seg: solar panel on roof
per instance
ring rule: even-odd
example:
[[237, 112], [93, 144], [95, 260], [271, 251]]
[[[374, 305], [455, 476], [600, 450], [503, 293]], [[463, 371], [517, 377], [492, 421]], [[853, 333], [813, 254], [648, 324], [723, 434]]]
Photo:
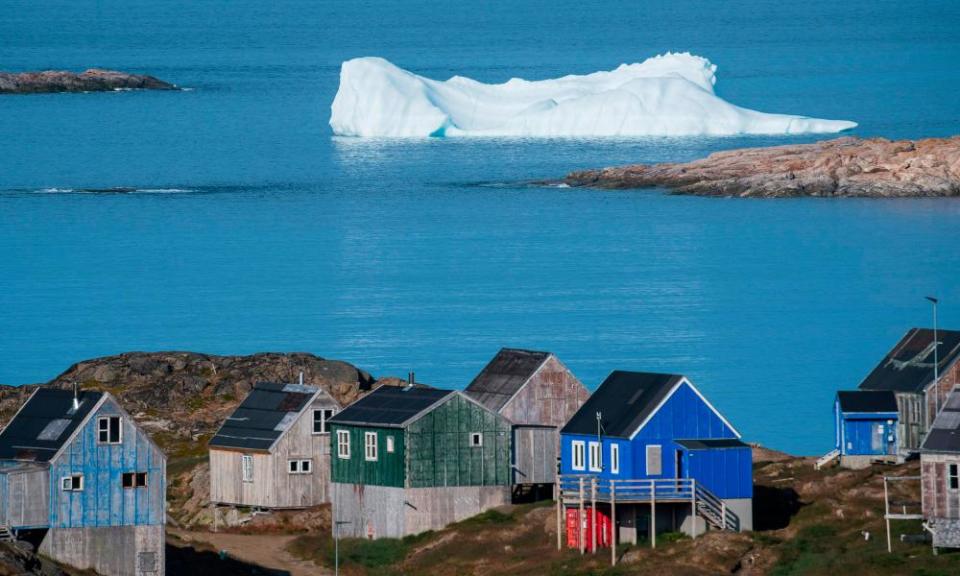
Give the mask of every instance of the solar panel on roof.
[[949, 394], [945, 407], [945, 409], [951, 410], [960, 411], [960, 394]]
[[71, 419], [56, 419], [49, 422], [40, 433], [37, 437], [38, 440], [49, 441], [56, 441], [64, 431], [71, 423]]
[[934, 423], [934, 428], [952, 430], [960, 428], [960, 412], [950, 411], [942, 411], [936, 419]]

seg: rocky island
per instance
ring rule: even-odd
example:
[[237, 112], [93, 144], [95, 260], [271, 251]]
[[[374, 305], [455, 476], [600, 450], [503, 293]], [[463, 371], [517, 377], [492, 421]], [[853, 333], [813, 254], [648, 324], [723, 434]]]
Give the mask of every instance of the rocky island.
[[740, 149], [713, 153], [706, 158], [686, 163], [641, 164], [573, 172], [562, 181], [567, 185], [615, 189], [662, 187], [675, 194], [731, 197], [941, 197], [960, 196], [960, 136], [956, 137], [892, 141], [881, 138], [865, 139], [846, 137], [809, 144]]
[[140, 89], [157, 90], [176, 90], [177, 86], [148, 75], [140, 75], [101, 69], [89, 69], [81, 73], [65, 71], [51, 71], [10, 73], [0, 72], [0, 94], [26, 94], [72, 92], [92, 92]]

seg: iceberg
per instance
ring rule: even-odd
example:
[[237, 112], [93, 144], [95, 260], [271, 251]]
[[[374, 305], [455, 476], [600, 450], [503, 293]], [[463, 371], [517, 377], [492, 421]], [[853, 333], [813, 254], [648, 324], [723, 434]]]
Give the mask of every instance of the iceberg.
[[624, 64], [612, 70], [531, 82], [517, 77], [501, 84], [488, 84], [457, 75], [444, 82], [422, 77], [377, 57], [356, 58], [342, 63], [339, 87], [331, 108], [330, 124], [335, 135], [357, 137], [598, 137], [772, 135], [839, 132], [857, 126], [855, 122], [759, 112], [734, 105], [715, 95], [716, 66], [705, 58], [685, 53], [666, 53], [635, 64]]

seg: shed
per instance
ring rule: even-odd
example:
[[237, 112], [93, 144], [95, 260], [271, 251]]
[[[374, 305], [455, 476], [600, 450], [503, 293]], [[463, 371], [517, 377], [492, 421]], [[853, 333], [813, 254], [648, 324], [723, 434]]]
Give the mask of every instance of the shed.
[[839, 454], [841, 465], [850, 468], [860, 468], [868, 466], [875, 460], [897, 461], [899, 452], [898, 431], [898, 406], [895, 392], [888, 390], [859, 390], [855, 391], [838, 391], [834, 403], [835, 447]]
[[511, 464], [513, 471], [513, 485], [552, 484], [555, 480], [559, 454], [559, 430], [577, 411], [590, 394], [585, 387], [555, 355], [549, 352], [507, 348], [502, 348], [465, 389], [464, 393], [489, 409], [502, 415], [511, 422], [513, 436]]
[[345, 409], [331, 419], [333, 518], [342, 524], [342, 534], [366, 538], [399, 537], [442, 528], [448, 524], [510, 502], [510, 422], [460, 392], [424, 387], [400, 387], [382, 386]]
[[[741, 441], [739, 433], [732, 425], [684, 375], [614, 370], [561, 431], [561, 499], [566, 506], [578, 506], [587, 496], [579, 487], [582, 479], [598, 491], [597, 503], [616, 501], [618, 541], [636, 542], [640, 535], [672, 530], [685, 530], [694, 536], [709, 527], [731, 530], [752, 530], [752, 456], [750, 447]], [[601, 515], [605, 505], [597, 504]]]
[[960, 389], [951, 392], [946, 399], [943, 408], [937, 417], [921, 448], [920, 457], [923, 513], [933, 535], [934, 547], [960, 548]]
[[159, 576], [165, 573], [164, 551], [165, 533], [166, 456], [109, 393], [96, 391], [77, 392], [41, 387], [36, 390], [0, 434], [0, 515], [3, 531], [46, 530], [39, 551], [50, 558], [77, 568], [107, 575]]
[[329, 478], [330, 458], [329, 421], [341, 408], [327, 392], [318, 387], [299, 384], [257, 383], [237, 409], [229, 416], [209, 443], [210, 461], [211, 503], [271, 509], [305, 508], [329, 502]]
[[[892, 391], [896, 395], [899, 416], [897, 436], [901, 452], [905, 454], [916, 453], [947, 395], [960, 381], [960, 331], [941, 329], [937, 331], [937, 344], [934, 343], [934, 330], [926, 328], [911, 328], [872, 370], [859, 386], [859, 390], [873, 390]], [[938, 386], [934, 386], [934, 372], [938, 375]], [[938, 361], [938, 370], [934, 370], [934, 358]]]

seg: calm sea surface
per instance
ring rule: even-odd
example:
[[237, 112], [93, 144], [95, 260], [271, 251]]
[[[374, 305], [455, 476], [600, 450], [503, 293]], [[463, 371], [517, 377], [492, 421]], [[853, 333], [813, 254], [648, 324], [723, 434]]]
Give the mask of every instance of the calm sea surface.
[[[17, 96], [0, 97], [0, 382], [15, 384], [48, 380], [79, 359], [131, 350], [183, 349], [219, 353], [301, 350], [347, 360], [380, 375], [416, 371], [420, 381], [462, 388], [501, 345], [553, 350], [592, 388], [613, 368], [687, 373], [751, 440], [794, 452], [819, 453], [832, 447], [831, 399], [836, 389], [853, 387], [908, 327], [932, 322], [924, 294], [942, 296], [941, 325], [960, 327], [960, 201], [734, 200], [669, 197], [656, 192], [610, 192], [529, 187], [521, 181], [561, 175], [572, 169], [638, 161], [686, 160], [731, 147], [809, 141], [815, 138], [669, 139], [622, 141], [456, 141], [368, 142], [333, 139], [327, 123], [343, 59], [380, 55], [420, 74], [443, 79], [457, 73], [496, 83], [517, 76], [535, 79], [607, 69], [669, 50], [699, 53], [719, 65], [718, 94], [747, 108], [858, 121], [857, 134], [900, 138], [960, 134], [960, 2], [934, 2], [607, 2], [595, 7], [574, 0], [489, 2], [268, 2], [6, 1], [0, 16], [0, 69], [107, 67], [149, 73], [192, 89], [187, 92]], [[88, 192], [118, 187], [137, 189], [131, 194]]]

